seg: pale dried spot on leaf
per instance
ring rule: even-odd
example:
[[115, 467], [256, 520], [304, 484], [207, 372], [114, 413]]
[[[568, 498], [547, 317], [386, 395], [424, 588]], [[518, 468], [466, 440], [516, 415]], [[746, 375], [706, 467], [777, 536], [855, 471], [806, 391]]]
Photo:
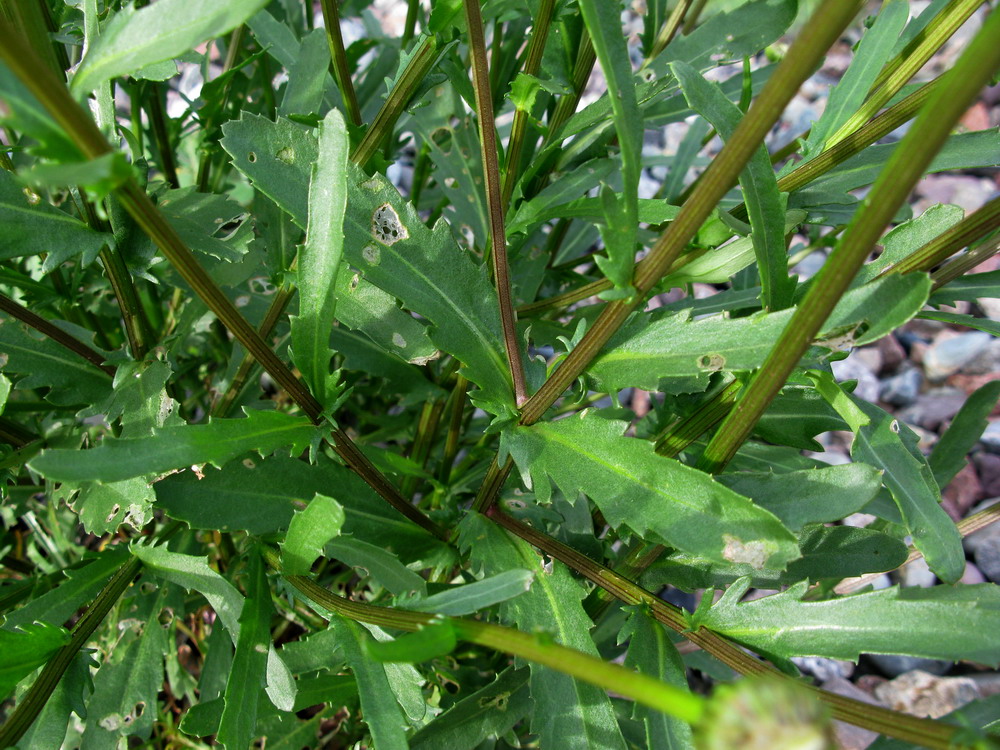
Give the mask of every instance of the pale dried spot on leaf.
[[291, 165], [295, 160], [295, 152], [290, 146], [286, 146], [278, 151], [276, 154], [276, 158], [284, 163]]
[[400, 348], [404, 348], [408, 345], [405, 339], [399, 332], [394, 332], [392, 336], [392, 343], [396, 346]]
[[900, 426], [898, 420], [892, 420], [889, 425], [890, 431], [897, 435], [900, 431]]
[[116, 503], [112, 508], [111, 511], [106, 518], [106, 523], [111, 523], [119, 513], [121, 509], [120, 505]]
[[24, 194], [27, 198], [27, 202], [31, 205], [36, 205], [40, 203], [41, 197], [36, 193], [29, 188], [25, 187], [23, 190]]
[[349, 285], [349, 291], [354, 292], [357, 288], [360, 282], [360, 274], [355, 273], [352, 278]]
[[237, 308], [246, 307], [250, 302], [250, 295], [241, 295], [235, 298], [234, 304]]
[[374, 177], [364, 182], [362, 182], [360, 186], [365, 189], [372, 190], [377, 190], [379, 186], [378, 182]]
[[745, 542], [734, 536], [724, 533], [723, 538], [725, 545], [723, 552], [724, 559], [737, 564], [747, 564], [756, 569], [763, 569], [769, 556], [764, 542], [756, 541]]
[[148, 520], [146, 510], [143, 506], [136, 504], [130, 504], [123, 519], [123, 523], [133, 527], [135, 530], [141, 530], [146, 524]]
[[362, 255], [366, 262], [372, 265], [378, 265], [380, 262], [380, 251], [378, 247], [374, 245], [367, 245], [362, 250]]
[[435, 351], [431, 354], [426, 356], [417, 356], [408, 360], [409, 363], [421, 366], [426, 364], [431, 361], [438, 359], [441, 355], [441, 351]]
[[372, 235], [380, 242], [385, 245], [390, 246], [409, 237], [408, 230], [401, 222], [394, 208], [390, 204], [386, 203], [378, 207], [372, 215]]
[[255, 152], [251, 151], [249, 152], [248, 153], [247, 158], [250, 163], [255, 163], [257, 160], [257, 156]]
[[9, 358], [7, 354], [5, 353], [0, 353], [0, 367], [3, 367], [7, 365]]
[[725, 365], [725, 357], [716, 353], [703, 355], [697, 359], [697, 366], [701, 369], [706, 371], [715, 372], [721, 370]]
[[243, 466], [249, 469], [254, 469], [256, 466], [255, 462], [252, 459], [248, 458], [242, 461]]
[[102, 728], [110, 732], [113, 732], [119, 729], [123, 723], [123, 719], [121, 715], [116, 713], [112, 713], [100, 719], [98, 723]]

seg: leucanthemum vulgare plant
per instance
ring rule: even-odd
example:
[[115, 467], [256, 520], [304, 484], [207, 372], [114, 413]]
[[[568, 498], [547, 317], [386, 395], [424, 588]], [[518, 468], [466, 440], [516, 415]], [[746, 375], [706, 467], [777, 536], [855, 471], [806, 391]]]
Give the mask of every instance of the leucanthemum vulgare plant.
[[[652, 0], [628, 8], [643, 30], [627, 37], [618, 0], [409, 0], [401, 34], [388, 36], [365, 2], [278, 0], [3, 0], [0, 4], [0, 386], [4, 528], [0, 668], [6, 701], [0, 745], [23, 748], [186, 747], [563, 748], [830, 747], [833, 718], [884, 734], [877, 747], [994, 747], [995, 698], [938, 720], [918, 718], [821, 690], [800, 674], [791, 658], [902, 654], [996, 667], [1000, 661], [1000, 594], [995, 583], [963, 584], [963, 536], [998, 519], [996, 506], [955, 524], [940, 506], [941, 491], [965, 464], [1000, 393], [992, 382], [973, 395], [928, 457], [907, 426], [833, 377], [830, 363], [921, 316], [998, 333], [998, 323], [941, 307], [998, 294], [996, 273], [967, 273], [999, 249], [1000, 199], [970, 213], [940, 204], [914, 217], [906, 200], [924, 173], [1000, 165], [998, 131], [961, 132], [956, 123], [1000, 69], [1000, 14], [977, 0], [858, 2]], [[846, 33], [853, 59], [812, 128], [778, 150], [773, 136], [786, 105]], [[931, 587], [870, 590], [870, 578], [922, 556], [940, 583]], [[938, 78], [913, 77], [970, 17], [982, 26]], [[853, 432], [852, 462], [829, 467], [804, 454], [828, 430]], [[649, 155], [643, 134], [685, 121], [688, 129], [673, 154]], [[675, 607], [657, 595], [678, 589], [702, 594], [694, 612]], [[808, 253], [828, 253], [811, 279], [789, 272]], [[666, 168], [654, 195], [639, 189], [644, 169]], [[838, 523], [861, 510], [874, 520], [863, 529]], [[877, 143], [906, 124], [899, 143]]]

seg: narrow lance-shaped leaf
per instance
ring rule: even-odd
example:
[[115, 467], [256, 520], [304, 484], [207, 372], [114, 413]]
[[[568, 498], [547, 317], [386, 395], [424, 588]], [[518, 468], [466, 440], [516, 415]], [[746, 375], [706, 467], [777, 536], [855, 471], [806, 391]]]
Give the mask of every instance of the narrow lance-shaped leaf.
[[504, 444], [519, 467], [525, 482], [531, 484], [542, 503], [550, 496], [548, 477], [571, 499], [582, 491], [592, 499], [613, 529], [624, 526], [645, 539], [666, 544], [710, 560], [781, 569], [800, 554], [795, 538], [776, 517], [708, 476], [673, 459], [657, 455], [649, 442], [623, 436], [627, 424], [594, 413], [508, 431], [504, 436]]
[[258, 451], [266, 455], [280, 448], [292, 446], [293, 452], [301, 452], [308, 446], [317, 431], [308, 419], [278, 412], [248, 411], [246, 419], [218, 419], [203, 425], [183, 425], [155, 430], [152, 436], [129, 439], [106, 438], [97, 448], [86, 450], [55, 449], [44, 451], [31, 462], [31, 467], [45, 477], [59, 481], [97, 480], [111, 482], [184, 468], [197, 464], [211, 463], [220, 467], [229, 460], [250, 451]]
[[856, 661], [861, 653], [897, 654], [949, 660], [968, 660], [994, 666], [1000, 663], [1000, 643], [995, 636], [1000, 628], [1000, 588], [993, 584], [902, 588], [896, 587], [819, 602], [800, 601], [808, 586], [807, 581], [796, 585], [784, 592], [745, 603], [739, 603], [750, 582], [744, 579], [729, 588], [721, 600], [692, 624], [704, 626], [750, 647], [785, 657], [810, 655]]
[[281, 546], [283, 571], [291, 575], [303, 575], [308, 574], [314, 561], [322, 554], [324, 545], [339, 534], [345, 520], [344, 508], [333, 498], [317, 493], [305, 508], [294, 515], [290, 521], [287, 535]]
[[[752, 229], [752, 238], [761, 280], [763, 303], [766, 309], [774, 311], [786, 308], [791, 304], [795, 282], [787, 273], [788, 258], [784, 238], [784, 221], [787, 198], [779, 192], [775, 175], [766, 147], [761, 144], [739, 176]], [[725, 140], [731, 137], [743, 116], [739, 108], [727, 99], [718, 86], [705, 80], [695, 69], [679, 60], [671, 65], [671, 70], [679, 82], [685, 97], [693, 109], [704, 116], [716, 129]]]
[[415, 591], [421, 594], [426, 593], [426, 582], [421, 576], [408, 568], [390, 551], [367, 542], [349, 537], [340, 537], [326, 544], [326, 555], [353, 567], [363, 569], [378, 583], [394, 594], [407, 594]]
[[478, 581], [453, 587], [422, 599], [404, 601], [399, 604], [409, 609], [451, 616], [460, 616], [474, 613], [523, 594], [530, 589], [534, 576], [530, 570], [520, 569], [508, 570]]
[[[488, 576], [516, 568], [531, 570], [536, 578], [531, 590], [500, 605], [501, 619], [527, 632], [548, 632], [557, 643], [597, 656], [597, 651], [589, 632], [593, 624], [582, 608], [583, 590], [561, 563], [553, 561], [551, 572], [545, 570], [537, 553], [521, 540], [511, 536], [480, 514], [468, 514], [459, 526], [459, 545]], [[581, 747], [624, 748], [624, 743], [611, 705], [604, 691], [549, 668], [531, 663], [530, 691], [533, 701], [531, 728], [539, 736], [541, 745], [552, 750], [572, 749]]]
[[601, 226], [601, 235], [607, 251], [607, 257], [598, 255], [595, 259], [603, 272], [614, 284], [620, 296], [625, 296], [630, 288], [635, 252], [638, 218], [638, 187], [640, 174], [643, 127], [627, 45], [621, 29], [619, 0], [580, 0], [579, 7], [606, 80], [621, 157], [622, 193], [617, 197], [607, 185], [602, 189], [601, 196], [605, 209], [606, 224]]
[[71, 83], [73, 91], [79, 96], [90, 92], [109, 79], [133, 73], [149, 65], [178, 57], [203, 42], [226, 33], [243, 23], [266, 4], [266, 0], [161, 0], [137, 11], [132, 5], [114, 13], [98, 39], [88, 50]]
[[219, 743], [229, 750], [240, 750], [249, 746], [255, 736], [258, 700], [261, 690], [265, 686], [268, 654], [271, 647], [270, 622], [273, 611], [270, 591], [263, 567], [263, 562], [258, 554], [251, 553], [248, 564], [247, 595], [239, 617], [240, 629], [236, 644], [236, 650], [224, 695], [224, 707], [217, 736]]
[[318, 157], [313, 166], [309, 192], [309, 217], [306, 240], [298, 256], [297, 284], [299, 291], [299, 314], [291, 319], [292, 358], [318, 401], [327, 409], [337, 397], [337, 384], [330, 372], [331, 349], [329, 331], [334, 325], [336, 300], [334, 288], [342, 260], [343, 244], [343, 222], [347, 199], [346, 182], [346, 169], [349, 144], [345, 122], [338, 110], [332, 108], [320, 126]]
[[966, 464], [966, 457], [979, 439], [988, 424], [987, 418], [993, 410], [1000, 395], [1000, 381], [993, 381], [981, 387], [967, 399], [941, 438], [931, 451], [928, 462], [937, 485], [943, 490]]
[[941, 506], [940, 491], [926, 459], [917, 447], [918, 438], [909, 427], [881, 409], [844, 392], [828, 373], [812, 372], [812, 376], [819, 390], [856, 433], [851, 453], [855, 461], [869, 464], [883, 470], [883, 482], [890, 491], [916, 546], [923, 554], [929, 566], [942, 580], [953, 583], [963, 576], [966, 562], [960, 535], [954, 523]]

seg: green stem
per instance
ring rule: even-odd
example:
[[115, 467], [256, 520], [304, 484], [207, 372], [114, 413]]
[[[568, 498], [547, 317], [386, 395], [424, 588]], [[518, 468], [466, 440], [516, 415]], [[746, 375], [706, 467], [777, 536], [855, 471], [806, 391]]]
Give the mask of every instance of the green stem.
[[[207, 142], [203, 142], [196, 180], [199, 192], [208, 192], [211, 184], [211, 175], [214, 152], [215, 131], [218, 125], [218, 119], [226, 110], [234, 78], [230, 77], [225, 83], [221, 95], [221, 102], [218, 108], [212, 110], [212, 114], [203, 125], [202, 131], [205, 135]], [[231, 33], [225, 57], [220, 75], [224, 75], [234, 67], [242, 42], [245, 26], [241, 24]]]
[[655, 452], [661, 455], [673, 458], [714, 425], [723, 419], [731, 410], [742, 387], [741, 383], [733, 377], [689, 415], [668, 427], [655, 440]]
[[536, 422], [587, 366], [650, 290], [668, 270], [728, 189], [803, 82], [811, 73], [829, 47], [853, 18], [860, 4], [859, 0], [824, 0], [718, 156], [713, 160], [697, 188], [650, 252], [645, 264], [637, 266], [633, 284], [637, 291], [633, 298], [608, 304], [580, 342], [535, 395], [523, 406], [521, 423], [527, 425]]
[[106, 358], [98, 352], [51, 323], [32, 312], [7, 296], [0, 294], [0, 310], [30, 326], [97, 367], [110, 376], [114, 377], [115, 369], [104, 364]]
[[859, 109], [827, 141], [827, 147], [834, 145], [864, 124], [888, 102], [926, 63], [939, 48], [961, 27], [983, 2], [983, 0], [954, 0], [892, 61], [884, 69], [873, 86], [874, 91]]
[[658, 33], [649, 53], [643, 63], [643, 69], [656, 58], [667, 46], [672, 40], [681, 26], [692, 0], [679, 0], [677, 4]]
[[688, 14], [683, 29], [683, 34], [687, 35], [691, 33], [696, 26], [701, 14], [706, 6], [708, 0], [695, 0], [694, 4], [691, 10]]
[[[502, 203], [504, 210], [508, 208], [514, 185], [520, 174], [520, 164], [523, 151], [526, 131], [530, 112], [524, 109], [516, 108], [508, 143], [502, 187]], [[527, 75], [536, 75], [540, 67], [555, 7], [555, 0], [541, 0], [537, 15], [534, 20], [532, 34], [522, 71]]]
[[[274, 380], [318, 426], [326, 421], [321, 406], [303, 384], [264, 341], [199, 263], [192, 252], [133, 178], [116, 189], [115, 194], [140, 227], [156, 244], [182, 277], [217, 317], [264, 368]], [[70, 95], [64, 84], [38, 64], [36, 56], [1, 22], [0, 37], [6, 40], [0, 48], [0, 57], [29, 89], [87, 158], [93, 159], [111, 151], [111, 147], [93, 122]], [[328, 439], [340, 457], [391, 505], [406, 517], [440, 538], [446, 538], [446, 532], [410, 504], [340, 428], [333, 430]]]
[[[541, 664], [603, 689], [614, 692], [690, 723], [698, 723], [704, 712], [705, 698], [618, 665], [524, 632], [475, 620], [414, 612], [370, 605], [337, 596], [306, 576], [285, 576], [288, 582], [308, 600], [327, 610], [356, 621], [409, 632], [442, 623], [451, 625], [457, 638]], [[273, 549], [265, 547], [263, 553], [267, 563], [280, 572], [280, 564], [277, 554]]]
[[926, 244], [897, 264], [885, 268], [879, 275], [890, 273], [907, 273], [915, 271], [924, 271], [929, 272], [957, 252], [971, 243], [1000, 227], [1000, 196], [988, 202], [979, 209]]
[[[757, 659], [717, 634], [702, 627], [691, 631], [686, 613], [660, 599], [650, 592], [564, 544], [494, 509], [487, 515], [502, 527], [575, 570], [596, 585], [606, 589], [626, 604], [648, 606], [654, 618], [682, 635], [739, 673], [745, 675], [767, 675], [782, 679], [791, 679], [768, 664]], [[958, 727], [927, 719], [922, 719], [868, 704], [814, 687], [808, 686], [815, 696], [829, 707], [832, 717], [889, 736], [941, 750], [951, 748], [964, 730]]]
[[419, 0], [407, 0], [407, 12], [404, 24], [404, 28], [401, 40], [401, 50], [405, 50], [408, 44], [415, 34], [417, 17], [419, 9]]
[[462, 427], [465, 410], [466, 394], [470, 384], [468, 380], [459, 375], [456, 380], [451, 399], [451, 408], [448, 431], [439, 468], [438, 479], [443, 484], [448, 484], [462, 432]]
[[0, 748], [6, 748], [16, 744], [39, 715], [48, 699], [67, 669], [141, 569], [141, 562], [135, 556], [131, 558], [115, 573], [73, 628], [70, 642], [64, 646], [48, 661], [40, 674], [18, 704], [9, 718], [0, 729]]
[[515, 401], [519, 406], [527, 399], [525, 378], [517, 332], [507, 255], [504, 213], [500, 181], [497, 142], [485, 38], [479, 0], [464, 0], [465, 13], [467, 22], [481, 149], [485, 179], [485, 187], [490, 229], [490, 256], [499, 305], [502, 331], [513, 385]]
[[983, 27], [958, 61], [942, 86], [938, 87], [903, 140], [895, 150], [841, 241], [812, 283], [809, 290], [742, 398], [710, 442], [700, 462], [700, 468], [715, 473], [728, 463], [783, 385], [866, 259], [872, 247], [950, 134], [951, 129], [1000, 64], [1000, 14], [994, 13], [988, 17]]
[[593, 69], [596, 59], [596, 54], [588, 32], [585, 27], [582, 31], [572, 76], [572, 93], [561, 97], [548, 124], [548, 133], [545, 140], [546, 145], [555, 141], [564, 124], [575, 112]]
[[390, 134], [403, 110], [412, 97], [414, 92], [423, 81], [436, 59], [437, 47], [435, 37], [429, 35], [423, 39], [411, 58], [406, 68], [384, 102], [361, 140], [351, 154], [351, 159], [363, 168]]
[[357, 126], [362, 125], [362, 119], [351, 77], [340, 26], [339, 14], [337, 6], [337, 0], [320, 0], [326, 34], [330, 50], [333, 74], [341, 94], [350, 121]]
[[[422, 468], [426, 466], [427, 460], [432, 446], [437, 435], [441, 417], [445, 406], [445, 398], [440, 398], [425, 403], [422, 409], [414, 440], [411, 447], [409, 458]], [[422, 478], [410, 475], [403, 480], [400, 490], [404, 497], [412, 497]]]
[[167, 182], [174, 188], [180, 187], [173, 150], [168, 131], [166, 114], [163, 104], [163, 91], [156, 81], [148, 82], [150, 94], [146, 102], [152, 133], [160, 160], [160, 164]]
[[955, 259], [933, 273], [931, 277], [933, 284], [932, 291], [936, 291], [948, 283], [963, 275], [1000, 251], [1000, 237], [997, 237], [972, 249], [968, 252]]

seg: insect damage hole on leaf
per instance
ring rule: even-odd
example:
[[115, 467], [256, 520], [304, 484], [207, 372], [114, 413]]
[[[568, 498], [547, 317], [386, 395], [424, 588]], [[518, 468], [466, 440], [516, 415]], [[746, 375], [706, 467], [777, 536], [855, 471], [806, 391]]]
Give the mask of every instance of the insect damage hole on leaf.
[[391, 246], [397, 242], [409, 238], [409, 232], [401, 222], [394, 208], [389, 203], [384, 203], [375, 210], [372, 217], [372, 233], [376, 240], [387, 246]]
[[755, 569], [763, 569], [769, 556], [766, 545], [760, 541], [744, 542], [738, 538], [729, 534], [724, 534], [723, 539], [725, 546], [723, 553], [724, 558], [734, 563], [748, 564]]
[[697, 362], [697, 366], [701, 369], [706, 371], [715, 372], [721, 370], [725, 364], [725, 357], [716, 353], [699, 356]]

